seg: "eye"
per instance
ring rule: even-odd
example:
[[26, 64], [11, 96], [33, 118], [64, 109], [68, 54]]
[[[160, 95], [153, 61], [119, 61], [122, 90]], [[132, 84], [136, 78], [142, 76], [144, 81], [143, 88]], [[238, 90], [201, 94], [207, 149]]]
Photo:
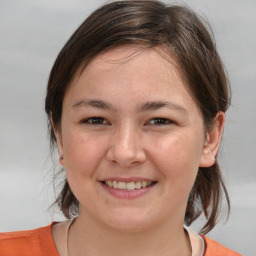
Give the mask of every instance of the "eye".
[[148, 123], [150, 125], [166, 125], [173, 124], [174, 122], [174, 121], [164, 118], [155, 118], [151, 119]]
[[94, 125], [103, 125], [108, 124], [107, 120], [103, 119], [105, 118], [99, 117], [90, 117], [90, 118], [83, 120], [82, 123], [84, 123]]

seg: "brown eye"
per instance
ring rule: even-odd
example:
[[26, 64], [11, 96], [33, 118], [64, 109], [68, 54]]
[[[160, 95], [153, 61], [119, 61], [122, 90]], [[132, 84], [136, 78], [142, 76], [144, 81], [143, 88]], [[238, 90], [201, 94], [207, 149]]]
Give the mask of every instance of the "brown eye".
[[166, 125], [171, 124], [174, 122], [170, 120], [165, 118], [154, 118], [150, 120], [149, 123], [151, 125]]
[[99, 125], [108, 124], [108, 123], [104, 118], [98, 117], [92, 117], [90, 118], [89, 118], [83, 121], [82, 123], [90, 124], [95, 125]]

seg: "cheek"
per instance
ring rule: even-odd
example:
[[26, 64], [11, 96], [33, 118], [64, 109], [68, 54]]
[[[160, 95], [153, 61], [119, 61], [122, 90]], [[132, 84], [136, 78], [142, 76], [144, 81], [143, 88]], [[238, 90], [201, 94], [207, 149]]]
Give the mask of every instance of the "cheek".
[[69, 183], [71, 189], [74, 194], [79, 202], [85, 202], [89, 205], [91, 200], [88, 200], [94, 196], [94, 187], [95, 183], [93, 181], [97, 182], [97, 172], [98, 166], [104, 158], [104, 154], [105, 150], [104, 145], [104, 141], [98, 136], [87, 135], [83, 133], [79, 132], [70, 132], [68, 136], [65, 141], [64, 147], [65, 165], [67, 179]]
[[97, 136], [90, 135], [90, 136], [86, 135], [85, 133], [74, 132], [69, 134], [68, 138], [66, 138], [64, 146], [65, 164], [66, 169], [68, 174], [70, 172], [77, 175], [77, 174], [85, 176], [93, 176], [95, 171], [100, 163], [104, 155], [105, 150], [104, 145], [104, 141]]
[[200, 160], [201, 150], [201, 139], [193, 134], [189, 135], [183, 134], [178, 134], [180, 135], [171, 136], [162, 140], [157, 141], [152, 149], [152, 158], [155, 164], [158, 168], [165, 180], [175, 186], [179, 184], [185, 183], [192, 187], [198, 170]]

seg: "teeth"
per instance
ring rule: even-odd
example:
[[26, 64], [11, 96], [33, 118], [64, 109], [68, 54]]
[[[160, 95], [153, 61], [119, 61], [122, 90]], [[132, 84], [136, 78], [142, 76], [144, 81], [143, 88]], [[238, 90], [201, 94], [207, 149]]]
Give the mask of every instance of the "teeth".
[[113, 183], [113, 188], [118, 188], [118, 186], [117, 181], [113, 181], [112, 185]]
[[141, 182], [139, 181], [137, 181], [135, 185], [136, 189], [140, 189], [141, 187]]
[[147, 185], [147, 181], [142, 181], [142, 186], [144, 189]]
[[131, 182], [127, 183], [126, 188], [127, 186], [127, 190], [135, 190], [135, 183], [134, 182]]
[[127, 182], [110, 181], [105, 181], [105, 185], [107, 185], [107, 186], [122, 190], [127, 190], [132, 191], [136, 189], [139, 189], [144, 188], [151, 185], [154, 182], [150, 181], [141, 181], [131, 182], [125, 183]]
[[107, 181], [107, 185], [110, 187], [113, 187], [112, 182], [113, 181]]
[[118, 189], [123, 189], [124, 191], [127, 187], [125, 182], [118, 182], [117, 187], [118, 185]]

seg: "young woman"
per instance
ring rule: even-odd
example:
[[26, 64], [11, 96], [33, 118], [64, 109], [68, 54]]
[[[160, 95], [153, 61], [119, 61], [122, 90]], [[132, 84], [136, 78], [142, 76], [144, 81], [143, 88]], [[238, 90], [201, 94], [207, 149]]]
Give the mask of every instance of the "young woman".
[[[218, 166], [217, 155], [225, 121], [225, 113], [230, 103], [228, 81], [211, 35], [204, 24], [196, 14], [188, 8], [175, 5], [168, 6], [158, 1], [118, 1], [104, 5], [89, 16], [75, 32], [60, 52], [52, 69], [48, 84], [45, 108], [48, 116], [51, 142], [52, 146], [57, 146], [61, 164], [66, 174], [66, 179], [62, 190], [56, 201], [63, 213], [69, 220], [31, 231], [24, 231], [0, 234], [0, 256], [21, 255], [87, 256], [110, 255], [185, 256], [240, 255], [203, 236], [215, 226], [219, 211], [220, 197], [223, 192], [229, 209], [228, 195]], [[203, 212], [207, 221], [199, 235], [184, 227], [184, 223], [189, 226]]]

